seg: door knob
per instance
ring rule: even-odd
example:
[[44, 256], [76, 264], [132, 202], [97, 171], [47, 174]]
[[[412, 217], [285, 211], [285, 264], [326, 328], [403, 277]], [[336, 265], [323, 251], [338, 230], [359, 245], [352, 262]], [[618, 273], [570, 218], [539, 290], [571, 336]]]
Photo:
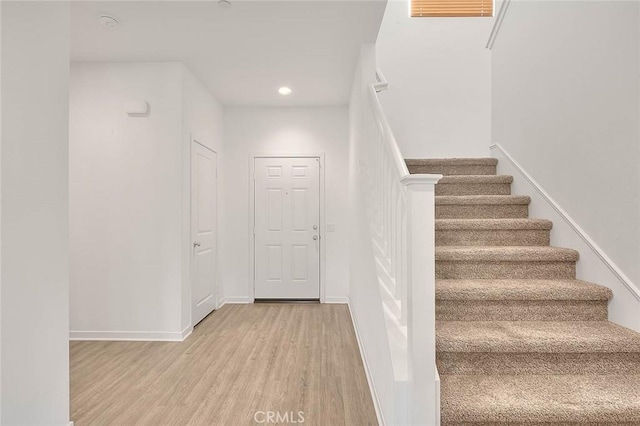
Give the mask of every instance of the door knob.
[[196, 247], [200, 247], [201, 245], [201, 243], [197, 241], [193, 243], [193, 246]]
[[313, 235], [313, 240], [315, 240], [313, 241], [318, 240], [318, 236], [317, 235]]
[[317, 230], [318, 228], [318, 226], [317, 225], [313, 225], [313, 230]]

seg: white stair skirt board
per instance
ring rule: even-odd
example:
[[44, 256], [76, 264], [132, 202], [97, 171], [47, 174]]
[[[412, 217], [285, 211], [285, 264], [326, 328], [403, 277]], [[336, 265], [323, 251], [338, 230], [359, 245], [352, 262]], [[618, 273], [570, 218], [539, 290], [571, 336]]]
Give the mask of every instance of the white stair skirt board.
[[352, 322], [361, 357], [364, 367], [365, 372], [377, 419], [380, 426], [384, 426], [386, 424], [383, 416], [379, 399], [373, 383], [370, 369], [362, 344], [356, 320], [351, 308], [351, 304], [349, 299], [347, 296], [347, 303], [349, 308], [349, 312]]
[[513, 175], [512, 194], [528, 194], [532, 199], [529, 209], [529, 218], [545, 218], [553, 221], [552, 240], [554, 246], [570, 247], [580, 252], [580, 260], [577, 264], [577, 278], [599, 284], [613, 290], [614, 296], [609, 305], [609, 320], [640, 332], [640, 318], [637, 314], [640, 310], [640, 290], [615, 264], [589, 236], [562, 208], [509, 154], [502, 146], [496, 143], [490, 146], [491, 156], [499, 160], [498, 165], [498, 175]]
[[70, 331], [69, 338], [72, 341], [161, 341], [180, 342], [185, 340], [193, 331], [193, 327], [189, 326], [181, 332], [163, 332], [141, 331]]

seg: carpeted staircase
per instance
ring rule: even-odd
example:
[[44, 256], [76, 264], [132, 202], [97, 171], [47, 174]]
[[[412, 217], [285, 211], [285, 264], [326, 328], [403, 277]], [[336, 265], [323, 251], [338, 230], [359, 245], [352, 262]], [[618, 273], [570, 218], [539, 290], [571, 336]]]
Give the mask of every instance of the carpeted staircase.
[[410, 173], [436, 173], [445, 175], [436, 187], [436, 330], [437, 364], [441, 379], [441, 416], [443, 425], [640, 425], [640, 334], [607, 321], [607, 304], [612, 295], [608, 288], [575, 279], [575, 266], [580, 254], [573, 249], [550, 247], [551, 221], [528, 218], [529, 197], [511, 195], [512, 176], [496, 176], [496, 158], [407, 160]]

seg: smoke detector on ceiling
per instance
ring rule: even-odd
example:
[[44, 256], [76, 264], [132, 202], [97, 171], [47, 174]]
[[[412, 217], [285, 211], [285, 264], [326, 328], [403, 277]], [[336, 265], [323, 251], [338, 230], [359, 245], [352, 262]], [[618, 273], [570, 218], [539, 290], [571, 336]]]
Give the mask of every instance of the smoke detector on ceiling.
[[105, 27], [110, 28], [115, 28], [119, 25], [119, 21], [115, 18], [111, 16], [107, 15], [101, 15], [99, 19], [100, 23]]
[[231, 7], [231, 2], [228, 0], [218, 0], [217, 3], [221, 8], [223, 8], [227, 9]]

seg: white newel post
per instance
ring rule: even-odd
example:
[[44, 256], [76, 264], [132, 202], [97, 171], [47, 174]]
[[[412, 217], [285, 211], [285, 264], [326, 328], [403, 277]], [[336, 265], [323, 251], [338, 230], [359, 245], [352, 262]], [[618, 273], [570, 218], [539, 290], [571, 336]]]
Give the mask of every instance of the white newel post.
[[409, 175], [401, 179], [402, 184], [406, 186], [407, 216], [406, 238], [408, 259], [407, 264], [407, 336], [409, 379], [410, 388], [409, 417], [412, 425], [437, 425], [439, 421], [437, 378], [435, 362], [435, 201], [435, 185], [442, 175]]

